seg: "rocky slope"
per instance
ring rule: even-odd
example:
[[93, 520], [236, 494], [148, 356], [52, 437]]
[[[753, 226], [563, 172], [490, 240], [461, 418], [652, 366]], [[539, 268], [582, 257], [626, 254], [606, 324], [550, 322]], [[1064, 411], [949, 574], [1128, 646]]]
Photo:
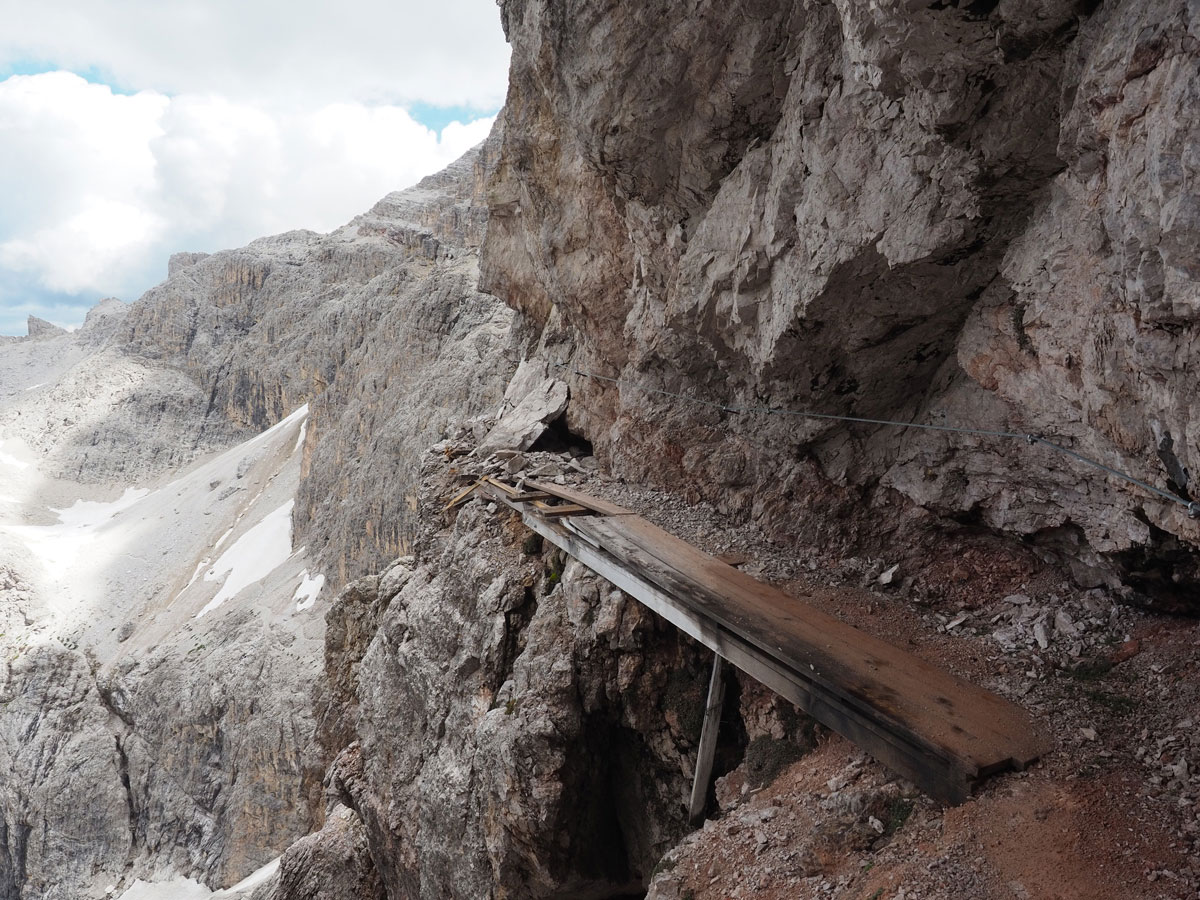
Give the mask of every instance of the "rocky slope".
[[[514, 52], [510, 92], [497, 132], [478, 152], [328, 235], [294, 232], [221, 253], [175, 256], [167, 281], [129, 308], [107, 302], [78, 336], [34, 326], [28, 340], [0, 345], [0, 473], [18, 492], [0, 497], [4, 679], [0, 689], [0, 756], [15, 775], [0, 786], [0, 898], [97, 896], [192, 876], [257, 899], [493, 897], [952, 897], [1187, 896], [1200, 882], [1195, 625], [1159, 613], [1195, 609], [1197, 524], [1177, 505], [1025, 440], [858, 424], [741, 409], [799, 410], [1043, 435], [1186, 498], [1196, 427], [1188, 375], [1195, 320], [1195, 118], [1200, 10], [1183, 0], [872, 2], [789, 0], [693, 4], [502, 0], [499, 11]], [[740, 551], [752, 571], [1033, 708], [1057, 746], [1037, 771], [991, 783], [967, 809], [946, 813], [746, 679], [731, 675], [711, 823], [689, 835], [682, 803], [693, 765], [708, 656], [647, 612], [477, 500], [450, 511], [443, 504], [484, 471], [586, 480], [715, 552]], [[287, 532], [282, 562], [239, 590], [221, 561], [252, 534]]]
[[133, 306], [120, 337], [124, 349], [140, 357], [166, 361], [189, 375], [208, 397], [204, 421], [262, 429], [311, 399], [304, 474], [295, 517], [298, 536], [340, 581], [368, 573], [404, 551], [414, 526], [410, 519], [411, 487], [406, 480], [420, 453], [463, 421], [493, 411], [517, 362], [520, 336], [512, 313], [493, 297], [477, 292], [477, 248], [486, 215], [482, 186], [495, 153], [498, 136], [415, 188], [389, 195], [367, 213], [326, 236], [300, 231], [255, 241], [246, 248], [207, 256], [187, 254], [174, 258], [171, 277]]
[[0, 788], [0, 897], [94, 898], [142, 880], [196, 878], [216, 888], [237, 882], [320, 822], [320, 780], [329, 756], [316, 738], [311, 696], [319, 680], [326, 590], [404, 550], [415, 533], [413, 484], [407, 479], [433, 442], [498, 409], [515, 362], [513, 312], [476, 289], [476, 246], [486, 213], [478, 197], [491, 150], [485, 146], [416, 188], [388, 196], [371, 211], [330, 235], [295, 233], [261, 240], [242, 250], [176, 256], [168, 280], [132, 306], [105, 300], [72, 335], [32, 324], [29, 337], [0, 347], [0, 504], [5, 666], [0, 684], [0, 753], [10, 774]]

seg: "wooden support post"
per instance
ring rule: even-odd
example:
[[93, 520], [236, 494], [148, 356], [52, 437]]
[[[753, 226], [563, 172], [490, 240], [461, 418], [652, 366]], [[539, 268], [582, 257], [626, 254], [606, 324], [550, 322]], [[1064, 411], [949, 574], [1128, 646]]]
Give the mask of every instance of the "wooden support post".
[[719, 653], [715, 653], [699, 747], [694, 781], [689, 806], [689, 820], [694, 826], [702, 821], [706, 805], [708, 788], [711, 776], [724, 698], [723, 658]]

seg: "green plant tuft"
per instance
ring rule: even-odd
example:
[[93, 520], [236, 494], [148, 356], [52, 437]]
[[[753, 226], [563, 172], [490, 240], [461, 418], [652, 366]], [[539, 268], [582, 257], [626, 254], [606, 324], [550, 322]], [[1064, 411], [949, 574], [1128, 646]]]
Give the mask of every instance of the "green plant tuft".
[[746, 772], [746, 779], [751, 788], [759, 788], [770, 784], [790, 764], [803, 757], [809, 748], [800, 746], [792, 741], [776, 739], [768, 735], [763, 735], [752, 740], [747, 747], [743, 762]]
[[887, 817], [885, 824], [885, 834], [890, 836], [895, 833], [906, 823], [914, 808], [914, 803], [910, 800], [903, 798], [894, 798], [889, 805]]

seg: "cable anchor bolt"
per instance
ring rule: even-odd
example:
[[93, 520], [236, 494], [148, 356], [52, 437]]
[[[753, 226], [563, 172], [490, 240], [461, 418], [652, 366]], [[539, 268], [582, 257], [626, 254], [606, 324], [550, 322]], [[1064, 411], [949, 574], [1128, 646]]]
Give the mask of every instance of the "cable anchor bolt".
[[1190, 519], [1200, 519], [1200, 502], [1192, 501], [1187, 504], [1187, 514]]

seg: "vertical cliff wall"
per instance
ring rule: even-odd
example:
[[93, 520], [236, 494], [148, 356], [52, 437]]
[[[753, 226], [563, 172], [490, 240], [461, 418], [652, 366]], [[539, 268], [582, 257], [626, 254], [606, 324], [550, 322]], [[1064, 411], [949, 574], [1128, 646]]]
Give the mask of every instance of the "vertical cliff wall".
[[499, 131], [489, 141], [415, 187], [389, 195], [369, 211], [327, 236], [302, 231], [261, 239], [244, 248], [212, 254], [180, 254], [173, 258], [170, 277], [131, 308], [119, 339], [124, 352], [179, 368], [197, 382], [206, 396], [205, 426], [220, 431], [232, 423], [251, 432], [269, 426], [311, 400], [301, 487], [295, 514], [298, 539], [308, 545], [338, 584], [375, 570], [405, 551], [414, 533], [412, 472], [429, 445], [497, 407], [518, 360], [521, 336], [511, 309], [476, 289], [479, 245], [487, 218], [483, 187], [498, 150]]
[[728, 403], [1039, 433], [1154, 484], [1182, 491], [1198, 438], [1190, 368], [1196, 333], [1195, 188], [1198, 11], [1186, 2], [760, 2], [639, 5], [635, 11], [604, 2], [505, 0], [501, 13], [514, 52], [503, 147], [489, 197], [492, 218], [484, 248], [482, 285], [541, 322], [546, 356], [631, 383], [627, 386], [575, 378], [569, 417], [616, 470], [640, 481], [681, 484], [729, 510], [775, 527], [780, 537], [879, 549], [903, 529], [909, 546], [933, 523], [957, 520], [1026, 538], [1070, 557], [1082, 580], [1120, 579], [1169, 608], [1189, 607], [1200, 527], [1182, 509], [1048, 450], [1014, 442], [761, 415], [735, 415], [637, 390], [650, 387]]

